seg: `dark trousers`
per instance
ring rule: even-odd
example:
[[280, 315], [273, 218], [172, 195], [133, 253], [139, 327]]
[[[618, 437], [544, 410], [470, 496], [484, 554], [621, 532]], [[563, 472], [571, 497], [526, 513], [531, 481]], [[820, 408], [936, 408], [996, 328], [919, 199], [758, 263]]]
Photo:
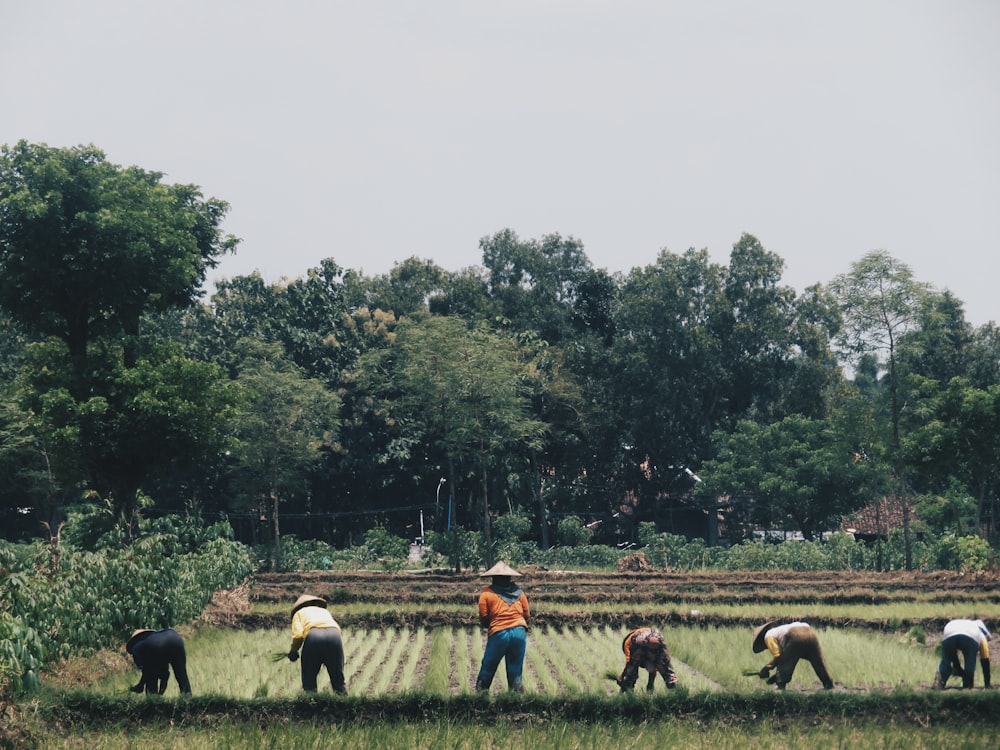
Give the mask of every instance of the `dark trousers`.
[[186, 656], [183, 638], [174, 629], [166, 629], [150, 634], [140, 645], [139, 651], [141, 662], [142, 676], [140, 684], [144, 686], [146, 692], [164, 694], [169, 677], [169, 668], [172, 668], [181, 693], [190, 694], [191, 688], [186, 669]]
[[317, 678], [321, 668], [325, 666], [331, 681], [332, 688], [336, 693], [346, 694], [344, 671], [344, 654], [341, 631], [337, 628], [312, 628], [307, 634], [301, 650], [301, 677], [303, 690], [314, 692], [317, 690]]
[[963, 653], [964, 667], [960, 672], [963, 682], [963, 687], [967, 689], [973, 687], [977, 656], [979, 652], [979, 644], [972, 638], [963, 634], [948, 636], [941, 643], [942, 658], [939, 667], [943, 685], [952, 674], [952, 664], [958, 665], [957, 654]]
[[833, 686], [833, 682], [828, 672], [822, 652], [816, 634], [811, 628], [796, 627], [789, 630], [781, 643], [781, 655], [773, 660], [778, 673], [768, 680], [769, 684], [776, 682], [780, 690], [791, 680], [796, 665], [801, 658], [810, 662], [817, 676], [825, 688], [830, 690]]

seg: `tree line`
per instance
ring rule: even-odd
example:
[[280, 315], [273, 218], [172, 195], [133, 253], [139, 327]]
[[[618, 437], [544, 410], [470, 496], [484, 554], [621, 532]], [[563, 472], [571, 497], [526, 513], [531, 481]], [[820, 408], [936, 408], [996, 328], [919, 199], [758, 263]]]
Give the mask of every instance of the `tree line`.
[[350, 546], [376, 525], [413, 539], [429, 531], [476, 530], [491, 561], [493, 523], [508, 513], [531, 519], [531, 536], [542, 549], [550, 547], [560, 519], [578, 517], [597, 543], [636, 543], [640, 524], [716, 544], [744, 540], [763, 529], [795, 530], [808, 540], [818, 538], [858, 510], [886, 497], [898, 507], [906, 542], [923, 534], [993, 537], [1000, 468], [1000, 329], [966, 322], [961, 299], [914, 278], [908, 266], [884, 250], [872, 250], [833, 279], [798, 292], [781, 281], [785, 262], [749, 233], [736, 239], [727, 265], [711, 262], [707, 250], [661, 251], [652, 264], [616, 274], [593, 266], [580, 239], [555, 233], [529, 240], [506, 228], [480, 239], [481, 264], [453, 271], [411, 256], [385, 274], [367, 275], [329, 257], [297, 278], [268, 283], [257, 273], [220, 280], [206, 297], [206, 276], [240, 241], [221, 230], [229, 206], [192, 185], [166, 185], [161, 173], [112, 164], [96, 146], [61, 148], [23, 142], [1, 149], [0, 181], [0, 500], [9, 534], [21, 518], [27, 535], [54, 530], [68, 507], [85, 507], [106, 530], [134, 528], [138, 518], [170, 510], [230, 520], [241, 539], [277, 539], [285, 533]]

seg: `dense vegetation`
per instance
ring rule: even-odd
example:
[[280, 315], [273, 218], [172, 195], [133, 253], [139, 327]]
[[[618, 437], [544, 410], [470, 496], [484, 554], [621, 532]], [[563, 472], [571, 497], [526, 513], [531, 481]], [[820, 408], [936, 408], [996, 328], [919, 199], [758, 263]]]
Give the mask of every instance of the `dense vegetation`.
[[271, 539], [271, 561], [280, 567], [282, 532], [350, 548], [377, 525], [402, 538], [449, 534], [453, 565], [461, 565], [462, 533], [477, 532], [486, 561], [497, 556], [493, 525], [512, 511], [528, 522], [526, 537], [543, 551], [557, 543], [566, 517], [580, 518], [591, 541], [624, 546], [637, 543], [640, 524], [714, 545], [747, 539], [761, 529], [791, 530], [815, 539], [880, 497], [886, 509], [870, 533], [879, 539], [898, 526], [903, 536], [904, 566], [913, 568], [916, 540], [992, 539], [1000, 469], [1000, 329], [966, 323], [960, 299], [913, 278], [909, 268], [884, 251], [873, 251], [830, 281], [799, 293], [781, 283], [783, 261], [749, 233], [737, 239], [727, 266], [711, 263], [707, 251], [662, 252], [652, 264], [617, 275], [592, 267], [580, 240], [553, 234], [526, 241], [507, 228], [480, 240], [481, 265], [450, 272], [418, 257], [403, 260], [388, 274], [368, 277], [329, 258], [297, 278], [268, 284], [258, 274], [221, 280], [207, 301], [199, 296], [208, 271], [239, 243], [219, 229], [228, 207], [189, 185], [166, 185], [159, 173], [113, 165], [96, 147], [57, 148], [23, 142], [3, 149], [0, 166], [0, 495], [8, 538], [39, 535], [43, 521], [53, 536], [68, 507], [83, 504], [132, 539], [139, 518], [170, 510], [230, 520], [238, 539], [255, 545]]

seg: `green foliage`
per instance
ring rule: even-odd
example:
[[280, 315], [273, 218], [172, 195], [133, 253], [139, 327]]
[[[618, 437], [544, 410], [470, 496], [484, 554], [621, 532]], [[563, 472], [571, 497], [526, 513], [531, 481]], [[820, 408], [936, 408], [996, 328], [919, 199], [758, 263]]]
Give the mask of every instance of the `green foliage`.
[[503, 515], [493, 521], [492, 527], [494, 539], [497, 543], [523, 541], [531, 534], [532, 522], [530, 516], [520, 511]]
[[985, 570], [990, 565], [991, 551], [989, 543], [980, 537], [973, 535], [960, 536], [948, 535], [940, 540], [936, 546], [936, 567], [965, 573]]
[[[91, 653], [99, 648], [118, 645], [136, 628], [161, 628], [187, 622], [199, 615], [215, 591], [236, 585], [252, 573], [248, 550], [218, 524], [196, 530], [197, 522], [185, 518], [169, 522], [160, 519], [160, 532], [140, 537], [132, 545], [88, 551], [37, 543], [26, 545], [3, 544], [0, 599], [5, 617], [0, 623], [0, 667], [15, 687], [32, 688], [38, 666], [50, 660]], [[173, 533], [161, 533], [169, 525], [174, 525]]]
[[556, 531], [556, 539], [559, 544], [568, 547], [576, 547], [589, 544], [591, 536], [591, 531], [585, 526], [580, 518], [576, 516], [568, 516], [559, 520]]
[[539, 550], [534, 559], [535, 563], [554, 569], [574, 569], [578, 568], [595, 569], [612, 569], [616, 567], [617, 563], [625, 553], [615, 548], [604, 545], [585, 544], [581, 546], [571, 547], [554, 547], [547, 550]]
[[380, 526], [376, 526], [366, 531], [361, 552], [361, 560], [365, 565], [377, 564], [386, 569], [398, 570], [403, 567], [408, 557], [410, 546], [407, 540], [393, 535], [386, 529]]
[[[326, 569], [333, 566], [336, 561], [343, 561], [349, 557], [354, 560], [354, 556], [337, 550], [327, 543], [320, 540], [310, 539], [301, 540], [291, 534], [282, 535], [281, 571], [306, 571]], [[254, 557], [258, 560], [270, 560], [272, 556], [269, 545], [261, 545], [254, 548]]]
[[715, 567], [726, 554], [726, 550], [720, 547], [709, 547], [703, 539], [697, 538], [690, 540], [680, 535], [665, 533], [656, 533], [655, 523], [650, 522], [641, 522], [638, 535], [643, 551], [656, 567], [690, 570]]
[[475, 568], [482, 565], [484, 557], [481, 552], [482, 542], [482, 533], [465, 529], [458, 525], [453, 525], [449, 531], [436, 533], [429, 530], [426, 535], [427, 544], [432, 550], [448, 561], [448, 564], [457, 570], [464, 568]]

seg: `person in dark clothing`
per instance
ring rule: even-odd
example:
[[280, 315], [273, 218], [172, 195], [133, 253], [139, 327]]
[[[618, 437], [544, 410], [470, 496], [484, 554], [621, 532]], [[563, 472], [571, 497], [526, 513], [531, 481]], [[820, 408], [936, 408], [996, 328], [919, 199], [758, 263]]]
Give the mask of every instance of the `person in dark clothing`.
[[636, 628], [628, 633], [623, 641], [622, 647], [626, 662], [623, 672], [616, 680], [622, 692], [631, 691], [635, 686], [640, 668], [645, 668], [648, 672], [647, 691], [653, 691], [655, 678], [658, 673], [662, 676], [667, 688], [672, 689], [677, 686], [677, 678], [672, 668], [670, 656], [661, 633], [658, 629], [649, 627]]
[[191, 694], [191, 688], [186, 669], [186, 656], [183, 638], [174, 629], [165, 629], [157, 631], [150, 629], [141, 629], [133, 632], [126, 644], [126, 650], [132, 657], [135, 664], [142, 672], [139, 682], [130, 688], [131, 692], [163, 695], [166, 691], [171, 667], [172, 668], [181, 694]]

